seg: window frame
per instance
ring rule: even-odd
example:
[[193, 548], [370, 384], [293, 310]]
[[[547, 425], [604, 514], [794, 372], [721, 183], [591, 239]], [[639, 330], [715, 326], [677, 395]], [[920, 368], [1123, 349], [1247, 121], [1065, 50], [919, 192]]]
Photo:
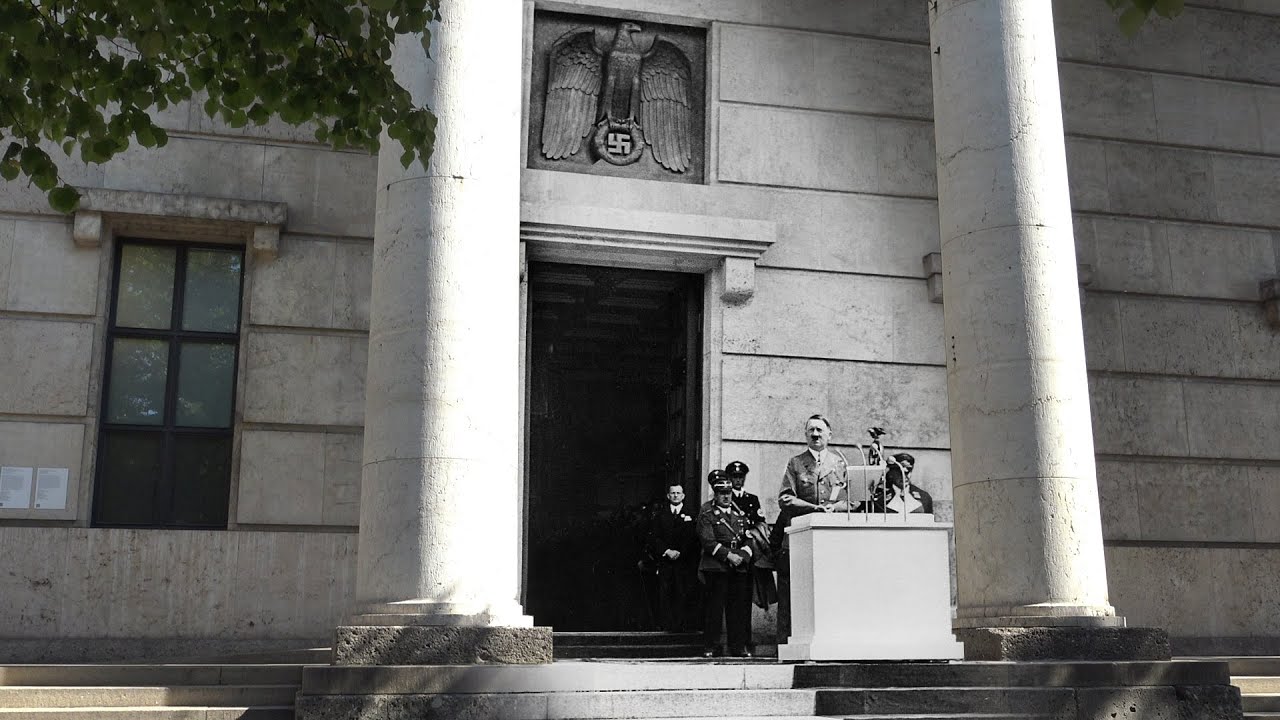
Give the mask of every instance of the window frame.
[[[103, 364], [90, 522], [92, 527], [117, 528], [188, 529], [199, 530], [226, 529], [230, 520], [230, 496], [232, 479], [241, 342], [244, 324], [244, 294], [247, 257], [246, 247], [238, 244], [194, 242], [127, 237], [115, 239], [112, 260], [112, 273], [103, 344]], [[112, 432], [130, 432], [160, 435], [160, 475], [156, 478], [148, 522], [121, 522], [101, 519], [103, 497], [103, 464], [106, 435]], [[161, 340], [168, 344], [162, 423], [157, 426], [112, 422], [108, 418], [115, 344], [117, 339]], [[123, 252], [126, 246], [171, 247], [175, 250], [170, 326], [164, 329], [116, 327]], [[178, 522], [173, 517], [177, 483], [176, 445], [182, 437], [218, 437], [228, 439], [226, 494], [220, 513], [221, 522], [213, 524]], [[232, 349], [230, 416], [225, 428], [177, 425], [178, 388], [181, 375], [181, 351], [184, 344], [230, 345]], [[240, 265], [235, 332], [183, 330], [182, 321], [187, 289], [187, 263], [191, 250], [213, 250], [239, 253]]]

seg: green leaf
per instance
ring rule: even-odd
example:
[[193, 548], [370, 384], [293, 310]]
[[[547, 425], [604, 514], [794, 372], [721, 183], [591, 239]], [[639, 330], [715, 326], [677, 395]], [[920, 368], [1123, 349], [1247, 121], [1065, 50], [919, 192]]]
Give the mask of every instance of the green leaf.
[[1119, 24], [1122, 31], [1129, 36], [1133, 36], [1137, 34], [1146, 21], [1147, 13], [1136, 7], [1130, 7], [1122, 13], [1119, 19]]
[[67, 185], [62, 185], [49, 191], [48, 196], [48, 200], [51, 207], [59, 212], [68, 213], [74, 212], [78, 206], [81, 195], [75, 188]]
[[16, 179], [20, 173], [20, 168], [19, 163], [11, 160], [0, 163], [0, 177], [9, 181]]

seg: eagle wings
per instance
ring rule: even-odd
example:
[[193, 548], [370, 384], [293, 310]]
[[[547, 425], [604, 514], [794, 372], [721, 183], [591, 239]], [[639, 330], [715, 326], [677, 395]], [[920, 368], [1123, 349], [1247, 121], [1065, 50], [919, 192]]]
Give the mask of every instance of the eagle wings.
[[[623, 22], [609, 47], [601, 47], [594, 29], [580, 28], [569, 31], [554, 43], [549, 54], [549, 69], [541, 141], [543, 155], [555, 161], [577, 154], [595, 124], [607, 120], [637, 120], [657, 162], [669, 171], [683, 173], [689, 168], [692, 156], [691, 125], [691, 67], [686, 55], [673, 43], [658, 34], [647, 48], [641, 49], [631, 37], [640, 27]], [[601, 95], [602, 87], [622, 90]]]

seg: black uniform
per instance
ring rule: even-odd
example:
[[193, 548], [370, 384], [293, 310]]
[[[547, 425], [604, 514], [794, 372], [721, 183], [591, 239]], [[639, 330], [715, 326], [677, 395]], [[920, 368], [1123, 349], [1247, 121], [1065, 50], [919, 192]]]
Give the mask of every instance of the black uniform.
[[[752, 552], [745, 531], [747, 526], [746, 517], [731, 503], [726, 507], [720, 507], [714, 501], [703, 504], [697, 523], [697, 534], [702, 550], [699, 566], [706, 583], [704, 638], [704, 649], [710, 653], [719, 650], [722, 619], [727, 633], [728, 654], [736, 656], [746, 655], [750, 617]], [[744, 562], [734, 567], [727, 559], [731, 552], [743, 557]]]
[[[697, 509], [685, 502], [677, 510], [665, 501], [655, 509], [650, 524], [649, 553], [657, 567], [659, 623], [664, 630], [675, 632], [686, 631], [695, 626], [693, 611], [696, 601], [695, 579], [698, 556], [698, 544], [696, 532]], [[665, 556], [666, 550], [677, 550], [681, 556], [673, 560]]]

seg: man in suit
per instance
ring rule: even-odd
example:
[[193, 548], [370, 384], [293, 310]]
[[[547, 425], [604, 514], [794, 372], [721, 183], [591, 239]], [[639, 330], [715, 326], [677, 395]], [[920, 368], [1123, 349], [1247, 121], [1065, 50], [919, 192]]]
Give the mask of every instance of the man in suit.
[[778, 575], [777, 643], [782, 644], [789, 641], [791, 625], [790, 607], [789, 546], [784, 530], [793, 518], [816, 512], [844, 512], [848, 507], [847, 478], [847, 464], [842, 454], [828, 446], [834, 429], [823, 415], [816, 414], [807, 419], [804, 429], [807, 450], [789, 459], [779, 492], [780, 513], [771, 538]]
[[732, 502], [732, 485], [723, 470], [712, 470], [708, 477], [715, 498], [701, 507], [697, 523], [697, 534], [701, 549], [699, 568], [705, 581], [704, 657], [712, 657], [719, 653], [722, 619], [727, 636], [727, 651], [730, 656], [751, 657], [747, 645], [750, 616], [750, 574], [753, 552], [746, 534], [747, 522], [745, 516]]
[[672, 632], [688, 631], [694, 625], [691, 610], [696, 598], [695, 583], [698, 544], [695, 527], [698, 509], [686, 506], [683, 486], [673, 482], [667, 487], [666, 503], [660, 503], [654, 512], [650, 524], [649, 551], [657, 566], [658, 587], [659, 623], [663, 629]]
[[869, 500], [857, 503], [852, 512], [891, 513], [932, 513], [932, 500], [930, 494], [911, 483], [910, 476], [915, 464], [914, 456], [904, 452], [895, 454], [888, 459], [884, 484], [873, 488]]

